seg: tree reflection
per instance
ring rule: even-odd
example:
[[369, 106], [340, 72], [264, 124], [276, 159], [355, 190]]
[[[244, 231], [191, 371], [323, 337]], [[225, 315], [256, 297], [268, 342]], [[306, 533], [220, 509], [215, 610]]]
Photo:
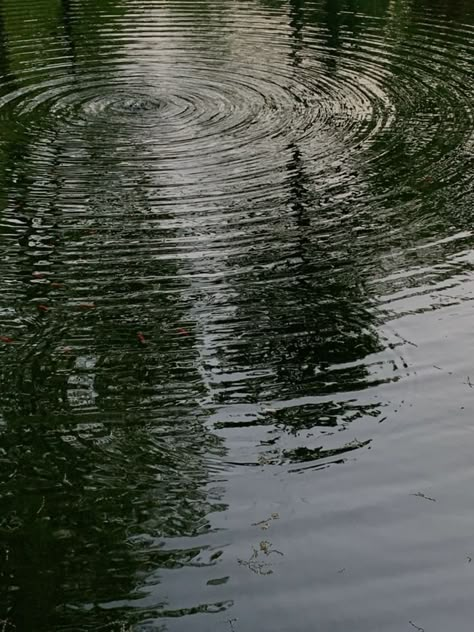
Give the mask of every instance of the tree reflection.
[[[377, 332], [377, 319], [371, 297], [359, 272], [358, 250], [352, 248], [343, 221], [346, 207], [331, 202], [331, 189], [324, 195], [324, 188], [314, 175], [318, 167], [312, 159], [306, 158], [304, 143], [292, 142], [286, 147], [286, 201], [281, 207], [281, 222], [268, 229], [268, 241], [273, 246], [271, 252], [263, 247], [260, 255], [256, 248], [252, 254], [252, 273], [240, 277], [238, 286], [239, 296], [236, 322], [252, 326], [235, 337], [240, 341], [232, 345], [232, 354], [221, 360], [221, 372], [236, 376], [235, 382], [227, 377], [219, 390], [219, 402], [232, 404], [240, 398], [251, 403], [272, 402], [277, 407], [268, 417], [292, 433], [307, 428], [344, 425], [365, 414], [373, 416], [378, 411], [371, 405], [356, 405], [343, 397], [344, 393], [365, 388], [374, 383], [364, 359], [385, 347]], [[304, 45], [304, 26], [322, 18], [312, 10], [306, 15], [304, 1], [290, 1], [289, 22], [291, 26], [289, 61], [295, 73], [299, 72], [301, 60], [312, 53]], [[337, 25], [340, 19], [337, 3], [332, 3], [326, 17], [331, 25], [331, 55], [336, 58], [342, 45], [337, 34]], [[302, 448], [290, 456], [296, 460], [310, 458]], [[315, 452], [311, 458], [319, 458]]]
[[[103, 118], [73, 130], [71, 118], [46, 116], [24, 118], [16, 129], [27, 128], [23, 145], [13, 131], [10, 144], [2, 143], [1, 175], [13, 222], [22, 222], [14, 234], [4, 236], [14, 253], [14, 276], [0, 280], [4, 292], [2, 326], [15, 328], [15, 343], [2, 348], [1, 388], [0, 509], [0, 610], [11, 630], [100, 629], [120, 630], [124, 623], [176, 614], [159, 588], [149, 598], [149, 584], [160, 584], [160, 569], [177, 569], [197, 563], [212, 566], [215, 562], [202, 544], [194, 545], [191, 539], [210, 530], [209, 514], [222, 509], [217, 491], [211, 494], [208, 460], [222, 454], [221, 443], [204, 426], [204, 414], [196, 408], [204, 392], [195, 364], [193, 336], [179, 337], [175, 330], [187, 307], [176, 290], [174, 262], [155, 256], [167, 237], [153, 217], [148, 190], [152, 185], [130, 171], [128, 162], [103, 146], [105, 133], [109, 147], [127, 147], [127, 155], [142, 159], [140, 140], [106, 127]], [[73, 6], [66, 0], [57, 16], [75, 89], [79, 91], [88, 83], [90, 66], [104, 62], [96, 2]], [[2, 32], [0, 53], [2, 78], [15, 81], [8, 64], [8, 37]], [[114, 13], [121, 14], [120, 3], [101, 3], [107, 28]], [[190, 538], [189, 545], [173, 546], [173, 537]], [[13, 320], [8, 316], [11, 303], [18, 307]], [[27, 60], [33, 70], [42, 58]], [[38, 16], [34, 28], [42, 30], [43, 24]], [[115, 72], [111, 63], [102, 73]], [[118, 52], [109, 47], [111, 59]], [[141, 330], [145, 343], [136, 338]]]
[[[453, 225], [462, 230], [470, 228], [469, 203], [465, 204], [470, 186], [468, 162], [472, 122], [469, 91], [465, 92], [466, 78], [470, 72], [470, 63], [466, 58], [464, 41], [453, 36], [456, 17], [461, 13], [465, 21], [469, 14], [462, 2], [414, 2], [410, 0], [390, 1], [384, 25], [385, 44], [390, 53], [384, 61], [386, 77], [385, 87], [397, 107], [399, 115], [387, 132], [378, 136], [367, 155], [371, 165], [366, 174], [372, 197], [380, 198], [379, 221], [385, 223], [387, 235], [392, 233], [392, 240], [380, 240], [380, 250], [390, 250], [394, 255], [385, 259], [387, 267], [401, 265], [401, 256], [405, 267], [413, 264], [421, 266], [440, 261], [438, 249], [425, 248], [421, 249], [414, 247], [429, 237], [439, 240], [445, 235], [453, 234]], [[430, 20], [447, 25], [428, 40], [419, 19], [424, 13], [430, 14]], [[420, 56], [420, 46], [428, 48]], [[418, 72], [413, 71], [417, 64], [421, 65]], [[445, 248], [457, 247], [455, 242]], [[398, 63], [403, 57], [405, 64]]]

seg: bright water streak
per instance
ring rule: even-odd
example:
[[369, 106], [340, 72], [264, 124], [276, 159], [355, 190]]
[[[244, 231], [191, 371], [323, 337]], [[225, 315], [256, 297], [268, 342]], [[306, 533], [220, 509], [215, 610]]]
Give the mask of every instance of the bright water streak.
[[474, 541], [472, 404], [474, 380], [471, 349], [473, 296], [474, 11], [469, 0], [215, 0], [4, 0], [0, 6], [0, 613], [4, 632], [134, 630], [182, 632], [397, 632], [413, 630], [471, 632]]

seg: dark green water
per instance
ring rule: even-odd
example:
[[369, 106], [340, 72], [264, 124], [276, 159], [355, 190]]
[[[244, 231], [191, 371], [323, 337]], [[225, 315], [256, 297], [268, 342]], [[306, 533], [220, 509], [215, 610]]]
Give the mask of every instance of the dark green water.
[[175, 632], [472, 632], [474, 580], [473, 300], [474, 296], [474, 6], [470, 0], [192, 0], [1, 0], [0, 9], [0, 632], [164, 631]]

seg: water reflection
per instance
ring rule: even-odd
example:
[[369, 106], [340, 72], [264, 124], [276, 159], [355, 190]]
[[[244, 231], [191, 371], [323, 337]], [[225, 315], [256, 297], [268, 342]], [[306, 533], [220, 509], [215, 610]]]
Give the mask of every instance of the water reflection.
[[[0, 280], [0, 614], [10, 630], [230, 629], [234, 612], [249, 613], [248, 630], [263, 619], [269, 630], [308, 630], [306, 620], [292, 613], [311, 610], [314, 599], [301, 584], [318, 566], [314, 534], [345, 527], [338, 514], [305, 514], [296, 498], [277, 513], [271, 503], [283, 503], [286, 486], [300, 495], [295, 479], [307, 477], [306, 506], [315, 506], [312, 484], [367, 458], [391, 402], [392, 389], [414, 373], [405, 358], [407, 341], [392, 324], [395, 318], [440, 309], [438, 289], [456, 288], [469, 272], [472, 129], [472, 13], [462, 2], [339, 0], [234, 3], [61, 0], [57, 3], [7, 1], [0, 8], [0, 239], [3, 265]], [[279, 573], [252, 573], [257, 557], [274, 553]], [[317, 583], [323, 594], [334, 582], [326, 573]], [[346, 523], [365, 526], [356, 506]], [[270, 541], [254, 534], [260, 524], [272, 530]], [[283, 536], [287, 517], [292, 515], [291, 532]], [[280, 616], [284, 604], [292, 625]]]
[[[158, 569], [213, 565], [216, 552], [199, 543], [176, 549], [167, 539], [203, 535], [210, 529], [208, 514], [221, 509], [218, 492], [209, 487], [209, 461], [223, 453], [220, 442], [203, 427], [203, 413], [196, 408], [203, 391], [193, 363], [193, 340], [176, 335], [182, 312], [166, 281], [177, 276], [173, 261], [157, 261], [153, 248], [164, 241], [163, 231], [154, 224], [144, 183], [129, 176], [120, 156], [98, 150], [105, 133], [109, 144], [124, 142], [122, 136], [114, 140], [98, 119], [70, 140], [69, 123], [51, 128], [46, 120], [47, 143], [43, 148], [32, 120], [26, 133], [3, 144], [5, 189], [10, 195], [5, 205], [7, 251], [15, 262], [3, 284], [11, 291], [3, 297], [2, 333], [6, 325], [14, 342], [5, 349], [8, 360], [2, 363], [2, 537], [1, 610], [8, 621], [8, 630], [96, 629], [107, 624], [118, 630], [134, 617], [129, 606], [148, 594], [141, 586], [160, 583]], [[61, 3], [69, 69], [78, 91], [89, 79], [82, 60], [95, 64], [93, 31], [76, 42], [74, 26], [94, 28], [94, 22], [71, 17], [71, 3]], [[160, 600], [141, 609], [140, 620], [167, 612], [165, 594]], [[77, 181], [90, 181], [86, 195], [78, 194]], [[107, 253], [121, 253], [119, 276], [116, 256]], [[10, 75], [9, 90], [18, 90]], [[143, 331], [144, 343], [136, 335]]]

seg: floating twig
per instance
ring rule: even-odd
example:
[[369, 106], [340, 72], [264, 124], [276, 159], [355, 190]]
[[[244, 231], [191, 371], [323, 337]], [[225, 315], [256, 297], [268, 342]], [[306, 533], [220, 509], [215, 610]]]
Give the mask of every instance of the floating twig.
[[425, 632], [424, 628], [418, 626], [411, 621], [409, 621], [409, 624], [419, 632]]
[[412, 346], [418, 348], [418, 345], [415, 343], [407, 339], [401, 335], [397, 333], [394, 332], [394, 336], [403, 341], [403, 342]]
[[277, 513], [272, 513], [270, 517], [267, 519], [254, 523], [252, 523], [252, 526], [259, 526], [262, 530], [266, 530], [269, 528], [271, 520], [275, 520], [279, 519], [279, 514]]
[[409, 495], [415, 496], [428, 500], [432, 502], [436, 502], [438, 501], [434, 498], [428, 496], [420, 492], [416, 492]]
[[40, 506], [36, 513], [36, 515], [39, 515], [44, 508], [45, 504], [45, 498], [43, 495], [41, 504]]

